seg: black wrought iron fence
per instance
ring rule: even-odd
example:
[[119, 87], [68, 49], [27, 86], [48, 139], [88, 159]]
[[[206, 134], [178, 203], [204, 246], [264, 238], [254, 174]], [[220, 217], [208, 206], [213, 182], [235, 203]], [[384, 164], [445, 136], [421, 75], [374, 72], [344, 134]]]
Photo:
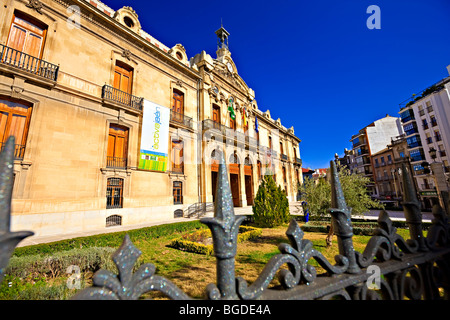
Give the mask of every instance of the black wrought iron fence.
[[[291, 221], [286, 233], [289, 242], [278, 245], [279, 253], [271, 258], [255, 281], [251, 284], [241, 277], [236, 277], [235, 262], [239, 226], [246, 216], [235, 216], [232, 198], [225, 163], [222, 159], [219, 169], [213, 216], [199, 220], [211, 229], [217, 273], [216, 283], [210, 284], [205, 288], [206, 298], [214, 300], [240, 299], [244, 300], [263, 299], [333, 299], [337, 298], [357, 300], [386, 299], [391, 300], [410, 299], [414, 300], [425, 299], [429, 300], [449, 299], [450, 287], [450, 227], [448, 217], [437, 204], [433, 209], [434, 219], [425, 238], [423, 234], [420, 206], [411, 176], [404, 165], [402, 178], [405, 191], [403, 204], [406, 221], [409, 227], [410, 239], [405, 239], [399, 235], [386, 211], [381, 211], [378, 220], [378, 226], [362, 253], [353, 248], [353, 230], [350, 213], [351, 209], [347, 207], [334, 161], [330, 162], [332, 194], [330, 213], [333, 228], [338, 241], [339, 253], [331, 263], [314, 246], [310, 240], [304, 238], [305, 234], [295, 220]], [[121, 246], [112, 257], [118, 269], [118, 275], [101, 269], [93, 276], [93, 286], [79, 292], [72, 298], [84, 300], [139, 299], [145, 292], [158, 291], [173, 299], [186, 300], [193, 299], [168, 279], [157, 275], [155, 266], [149, 263], [143, 265], [134, 273], [133, 269], [141, 253], [126, 235]], [[30, 232], [9, 232], [12, 169], [8, 164], [13, 157], [15, 142], [11, 139], [0, 156], [0, 249], [0, 281], [10, 256], [18, 242], [33, 234]], [[326, 270], [325, 274], [318, 275], [313, 263], [313, 259]], [[269, 286], [277, 275], [280, 285]]]
[[57, 81], [59, 66], [55, 65], [43, 60], [12, 48], [8, 47], [4, 45], [0, 45], [1, 56], [0, 57], [0, 63], [5, 65], [19, 69], [31, 74], [35, 74], [36, 75], [53, 81]]

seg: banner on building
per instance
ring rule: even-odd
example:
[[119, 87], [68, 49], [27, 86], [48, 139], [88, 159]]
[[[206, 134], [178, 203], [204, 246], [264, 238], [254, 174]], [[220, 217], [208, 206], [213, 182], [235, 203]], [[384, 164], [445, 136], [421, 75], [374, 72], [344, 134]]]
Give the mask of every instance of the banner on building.
[[143, 110], [143, 116], [141, 138], [140, 148], [139, 169], [146, 170], [165, 172], [167, 167], [168, 160], [169, 134], [170, 109], [159, 105], [144, 99]]

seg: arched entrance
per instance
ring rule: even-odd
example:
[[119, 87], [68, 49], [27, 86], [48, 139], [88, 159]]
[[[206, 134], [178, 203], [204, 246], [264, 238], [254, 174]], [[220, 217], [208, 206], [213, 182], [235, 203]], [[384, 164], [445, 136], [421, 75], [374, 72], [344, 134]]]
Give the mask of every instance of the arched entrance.
[[215, 150], [213, 150], [211, 154], [211, 186], [212, 196], [213, 202], [215, 202], [216, 190], [218, 174], [219, 166], [219, 152]]
[[247, 201], [247, 205], [253, 205], [253, 185], [252, 172], [253, 172], [251, 163], [249, 157], [246, 157], [244, 164], [245, 185], [246, 197]]
[[230, 156], [229, 163], [230, 183], [231, 193], [232, 191], [233, 204], [235, 207], [240, 206], [239, 196], [240, 190], [239, 185], [239, 161], [237, 156], [235, 152]]

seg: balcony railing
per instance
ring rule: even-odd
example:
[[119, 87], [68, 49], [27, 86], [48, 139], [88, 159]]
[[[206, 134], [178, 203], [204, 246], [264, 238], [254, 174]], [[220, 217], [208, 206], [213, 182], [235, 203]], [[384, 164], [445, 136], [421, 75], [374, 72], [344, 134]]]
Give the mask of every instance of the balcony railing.
[[295, 158], [295, 163], [301, 165], [302, 165], [302, 160], [299, 158]]
[[187, 127], [192, 128], [193, 126], [193, 119], [190, 117], [184, 115], [184, 114], [176, 112], [173, 110], [171, 110], [170, 119], [170, 121], [183, 125]]
[[107, 167], [110, 168], [126, 168], [127, 164], [127, 159], [122, 157], [114, 157], [108, 156], [107, 159]]
[[284, 154], [281, 154], [281, 159], [285, 161], [287, 161], [288, 160], [288, 156]]
[[105, 100], [123, 105], [132, 108], [136, 110], [142, 111], [143, 102], [143, 98], [134, 96], [126, 92], [120, 90], [108, 85], [104, 85], [102, 89], [102, 98]]
[[[24, 156], [25, 150], [25, 145], [16, 144], [14, 150], [14, 159], [17, 160], [22, 160]], [[0, 143], [0, 151], [3, 151], [4, 145], [5, 147], [6, 142], [4, 143]]]
[[0, 49], [1, 53], [0, 58], [0, 64], [9, 66], [23, 71], [27, 73], [33, 74], [53, 81], [57, 81], [59, 66], [55, 65], [12, 48], [8, 47], [4, 45], [0, 45]]

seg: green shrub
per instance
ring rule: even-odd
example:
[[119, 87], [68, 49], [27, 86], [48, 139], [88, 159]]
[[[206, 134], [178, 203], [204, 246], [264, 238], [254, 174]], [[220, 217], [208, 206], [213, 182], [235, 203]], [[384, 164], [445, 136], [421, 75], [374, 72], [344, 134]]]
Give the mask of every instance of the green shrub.
[[276, 184], [271, 175], [265, 175], [263, 180], [259, 187], [255, 198], [253, 208], [252, 206], [254, 222], [257, 227], [270, 228], [285, 224], [290, 221], [289, 204], [287, 197], [279, 185], [277, 188]]
[[[213, 255], [213, 244], [206, 244], [199, 242], [206, 238], [212, 238], [211, 232], [208, 228], [204, 230], [200, 230], [177, 239], [173, 239], [168, 246], [176, 249], [200, 254]], [[251, 240], [259, 237], [262, 233], [261, 229], [248, 226], [239, 226], [239, 232], [237, 242], [240, 243], [244, 241]]]
[[92, 247], [93, 248], [75, 249], [67, 251], [57, 252], [51, 255], [31, 255], [18, 257], [14, 256], [10, 259], [9, 264], [5, 271], [6, 274], [19, 277], [40, 276], [45, 276], [53, 278], [66, 275], [67, 268], [72, 265], [78, 266], [81, 272], [95, 272], [100, 269], [105, 269], [115, 272], [116, 268], [111, 256], [116, 250], [108, 247], [104, 248], [100, 248]]
[[49, 255], [57, 252], [80, 248], [99, 247], [106, 247], [119, 248], [123, 241], [125, 235], [129, 234], [131, 241], [154, 239], [176, 233], [181, 233], [196, 229], [205, 228], [207, 227], [197, 220], [194, 221], [184, 222], [155, 226], [133, 230], [114, 233], [103, 234], [86, 237], [82, 237], [49, 243], [16, 248], [14, 252], [14, 256], [34, 255], [38, 254], [45, 255]]

